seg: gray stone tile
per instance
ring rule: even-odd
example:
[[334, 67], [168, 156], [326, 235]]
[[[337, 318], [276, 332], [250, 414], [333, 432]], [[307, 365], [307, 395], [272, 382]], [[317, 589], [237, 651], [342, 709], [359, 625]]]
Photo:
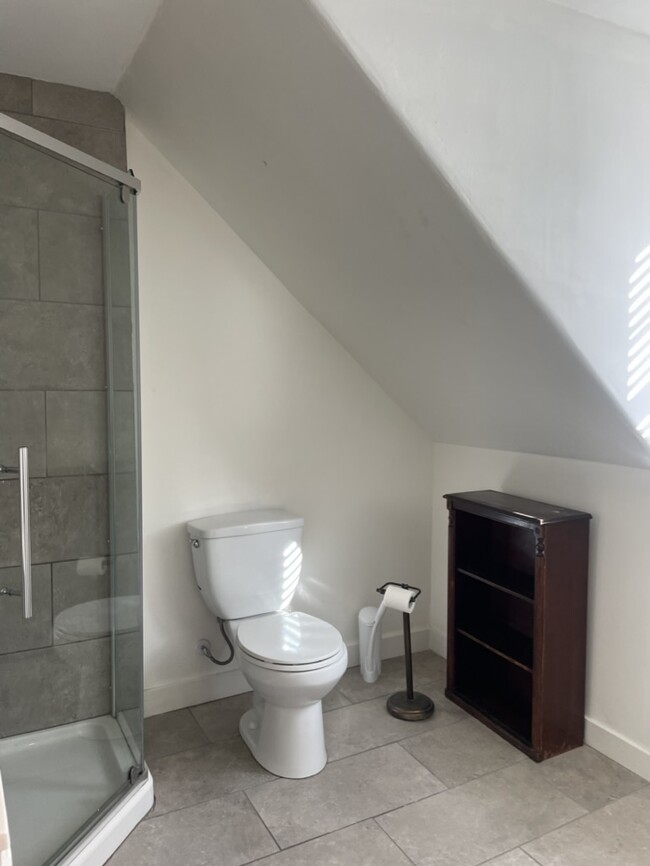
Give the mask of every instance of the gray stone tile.
[[11, 700], [3, 702], [3, 711], [0, 715], [0, 736], [4, 737], [107, 714], [110, 710], [110, 639], [92, 641], [10, 654], [0, 656], [0, 693], [11, 696]]
[[544, 762], [537, 766], [540, 774], [563, 793], [571, 798], [590, 811], [598, 809], [612, 801], [642, 788], [647, 783], [642, 778], [586, 745]]
[[108, 230], [108, 240], [110, 267], [110, 285], [111, 303], [115, 306], [130, 307], [132, 302], [131, 270], [130, 253], [130, 239], [127, 207], [119, 199], [111, 198], [110, 203]]
[[550, 831], [584, 814], [584, 810], [541, 778], [528, 761], [511, 766], [378, 818], [378, 823], [410, 858], [420, 866], [474, 866], [511, 849], [530, 839]]
[[411, 862], [376, 824], [372, 819], [334, 832], [273, 855], [255, 863], [272, 866], [336, 866], [411, 866]]
[[34, 557], [35, 561], [62, 561], [77, 558], [91, 558], [107, 554], [107, 537], [108, 539], [106, 480], [104, 476], [70, 477], [35, 480], [32, 502], [32, 532]]
[[102, 193], [111, 188], [105, 181], [88, 174], [49, 155], [36, 150], [21, 142], [5, 136], [0, 136], [0, 204], [101, 216]]
[[102, 305], [103, 301], [103, 274], [101, 226], [100, 218], [74, 214], [40, 211], [39, 217], [40, 291], [42, 300]]
[[65, 121], [35, 116], [12, 113], [13, 117], [28, 125], [119, 169], [126, 170], [126, 143], [124, 134], [116, 131], [95, 127], [81, 123]]
[[113, 408], [113, 448], [115, 471], [119, 473], [134, 473], [136, 466], [136, 451], [137, 445], [135, 427], [135, 418], [134, 395], [133, 391], [118, 391], [114, 393]]
[[69, 389], [101, 390], [105, 385], [103, 307], [70, 304], [0, 300], [0, 389], [41, 389], [46, 390]]
[[37, 299], [39, 295], [39, 284], [37, 211], [26, 208], [0, 206], [0, 297], [15, 299]]
[[[363, 680], [358, 666], [348, 669], [337, 686], [338, 690], [349, 700], [354, 703], [371, 699], [396, 692], [405, 689], [405, 667], [404, 656], [382, 660], [382, 672], [377, 681], [370, 685]], [[446, 661], [429, 650], [413, 654], [414, 686], [416, 690], [423, 691], [423, 683], [443, 684], [446, 676]]]
[[140, 578], [138, 569], [139, 563], [137, 552], [128, 554], [120, 555], [112, 557], [112, 562], [114, 581], [114, 594], [117, 596], [132, 596], [141, 594]]
[[520, 848], [518, 848], [497, 857], [486, 862], [483, 866], [537, 866], [539, 865]]
[[106, 405], [106, 391], [48, 391], [46, 398], [47, 436], [47, 458], [48, 476], [55, 476], [91, 474], [105, 474], [107, 470]]
[[[386, 659], [382, 663], [382, 672], [377, 681], [371, 684], [365, 682], [362, 677], [358, 665], [347, 670], [337, 685], [337, 689], [352, 703], [356, 703], [389, 695], [404, 688], [405, 680], [403, 669], [386, 671]], [[420, 688], [418, 683], [415, 688]]]
[[398, 745], [393, 744], [388, 746], [328, 764], [320, 774], [303, 780], [281, 779], [247, 790], [249, 798], [280, 846], [284, 848], [350, 825], [443, 790], [444, 786]]
[[416, 732], [423, 732], [453, 724], [466, 717], [462, 711], [450, 704], [448, 709], [440, 705], [445, 701], [441, 694], [432, 693], [432, 697], [436, 706], [434, 713], [429, 719], [415, 722], [402, 721], [387, 713], [385, 697], [350, 705], [327, 713], [324, 718], [327, 753], [331, 762], [350, 755], [410, 737]]
[[118, 99], [111, 94], [67, 85], [35, 80], [33, 84], [33, 115], [87, 124], [93, 126], [120, 131], [124, 131], [124, 110]]
[[0, 111], [4, 113], [9, 112], [23, 112], [30, 113], [32, 109], [32, 80], [29, 78], [2, 73], [0, 73]]
[[[33, 617], [28, 620], [23, 619], [22, 597], [12, 596], [0, 596], [0, 654], [17, 652], [52, 645], [52, 613], [50, 564], [32, 566], [33, 608]], [[22, 590], [22, 568], [6, 568], [0, 570], [0, 587], [6, 587], [16, 590]]]
[[403, 741], [402, 746], [450, 788], [525, 759], [522, 753], [478, 721], [469, 718], [439, 730], [433, 730]]
[[108, 866], [177, 866], [240, 866], [254, 858], [262, 857], [278, 850], [271, 836], [243, 794], [234, 794], [160, 817], [144, 821], [137, 827], [108, 862]]
[[210, 742], [218, 742], [238, 735], [240, 717], [251, 707], [252, 691], [196, 706], [189, 708], [192, 715]]
[[111, 311], [111, 333], [113, 348], [113, 374], [114, 388], [119, 391], [131, 392], [133, 388], [134, 377], [133, 364], [132, 335], [132, 316], [131, 309], [126, 307], [114, 307]]
[[650, 855], [650, 787], [646, 787], [576, 821], [571, 824], [522, 846], [541, 866], [620, 866], [648, 866]]
[[[413, 665], [414, 677], [433, 682], [444, 684], [446, 680], [446, 659], [429, 650], [413, 653]], [[403, 658], [397, 659], [401, 664], [403, 669], [404, 662]]]
[[29, 449], [29, 470], [30, 478], [43, 477], [46, 471], [45, 430], [45, 397], [43, 392], [35, 391], [0, 391], [0, 462], [15, 468], [18, 464], [18, 448], [26, 445]]
[[[105, 476], [79, 476], [67, 478], [36, 479], [30, 483], [31, 504], [32, 558], [35, 563], [71, 560], [77, 558], [89, 558], [106, 555], [108, 533], [106, 483]], [[19, 490], [17, 481], [0, 481], [0, 521], [4, 531], [0, 535], [0, 567], [14, 566], [20, 563], [20, 531]]]
[[[76, 638], [68, 627], [70, 623], [70, 614], [66, 617], [66, 612], [79, 605], [108, 598], [110, 594], [110, 575], [105, 557], [94, 558], [52, 563], [52, 599], [54, 622], [53, 642], [57, 644], [70, 642]], [[110, 613], [108, 603], [100, 612], [93, 629], [96, 635], [103, 632], [107, 636], [110, 632]], [[63, 615], [64, 621], [59, 620]]]
[[143, 655], [142, 634], [139, 629], [129, 631], [121, 630], [118, 624], [115, 636], [115, 648], [116, 670], [115, 684], [116, 706], [122, 712], [134, 709], [141, 710], [142, 702], [143, 676]]
[[188, 750], [208, 744], [208, 739], [188, 709], [178, 710], [146, 718], [144, 722], [145, 750], [147, 761]]
[[328, 712], [332, 710], [341, 708], [341, 707], [350, 705], [351, 702], [337, 689], [334, 689], [323, 699], [322, 704], [323, 712]]
[[[19, 565], [21, 561], [20, 506], [20, 489], [17, 481], [13, 480], [0, 481], [0, 524], [2, 528], [0, 535], [0, 567], [4, 568]], [[30, 483], [30, 491], [33, 491], [34, 484]]]
[[117, 554], [124, 555], [136, 552], [138, 548], [137, 499], [137, 477], [135, 473], [117, 473], [115, 477], [115, 518], [113, 551]]
[[241, 739], [236, 737], [223, 742], [185, 751], [165, 757], [153, 759], [149, 764], [154, 780], [156, 792], [156, 804], [154, 814], [160, 814], [189, 806], [228, 793], [242, 790], [274, 778], [256, 762]]

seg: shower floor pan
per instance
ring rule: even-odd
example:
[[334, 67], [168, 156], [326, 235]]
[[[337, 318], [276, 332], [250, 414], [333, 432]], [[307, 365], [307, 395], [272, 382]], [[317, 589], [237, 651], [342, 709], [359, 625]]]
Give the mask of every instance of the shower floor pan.
[[[0, 770], [3, 782], [14, 866], [43, 866], [124, 784], [133, 760], [121, 730], [114, 718], [106, 716], [0, 740]], [[134, 786], [61, 862], [67, 866], [101, 866], [153, 805], [153, 784], [148, 773], [142, 782]]]

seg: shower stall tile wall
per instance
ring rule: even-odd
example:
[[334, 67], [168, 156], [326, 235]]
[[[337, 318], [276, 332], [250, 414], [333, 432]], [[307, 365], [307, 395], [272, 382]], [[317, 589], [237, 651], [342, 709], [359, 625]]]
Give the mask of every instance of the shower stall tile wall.
[[120, 169], [126, 170], [126, 144], [124, 130], [124, 112], [121, 103], [111, 94], [0, 73], [0, 111]]
[[[124, 166], [123, 110], [111, 95], [0, 74], [0, 144], [0, 546], [0, 769], [6, 800], [14, 866], [88, 866], [105, 861], [153, 804], [153, 787], [143, 759], [141, 492], [139, 469], [139, 413], [135, 198], [140, 182], [117, 166]], [[115, 165], [104, 165], [60, 145], [51, 134]], [[49, 140], [29, 126], [50, 132]]]
[[[18, 446], [28, 445], [30, 453], [34, 617], [24, 622], [19, 595], [0, 598], [0, 671], [3, 684], [12, 694], [0, 712], [0, 738], [52, 726], [110, 713], [111, 660], [107, 606], [90, 629], [76, 632], [66, 620], [66, 611], [88, 602], [98, 602], [109, 597], [108, 543], [109, 531], [108, 494], [105, 317], [101, 219], [102, 183], [6, 138], [0, 151], [0, 423], [1, 461], [15, 464]], [[126, 163], [123, 108], [114, 96], [0, 74], [0, 110], [122, 169]], [[17, 591], [21, 588], [18, 480], [0, 481], [0, 586]], [[136, 520], [131, 508], [120, 514], [121, 551], [134, 552]], [[133, 399], [130, 352], [124, 352], [123, 366], [114, 375], [125, 390], [118, 396], [127, 406]], [[130, 348], [130, 308], [116, 311], [129, 320], [114, 332]], [[131, 476], [135, 467], [127, 465], [117, 468]]]

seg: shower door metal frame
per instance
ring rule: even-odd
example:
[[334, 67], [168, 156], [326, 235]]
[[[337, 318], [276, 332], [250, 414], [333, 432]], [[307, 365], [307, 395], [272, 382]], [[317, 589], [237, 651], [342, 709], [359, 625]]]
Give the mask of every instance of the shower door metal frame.
[[[141, 190], [141, 181], [131, 173], [123, 171], [5, 114], [0, 111], [0, 132], [56, 159], [100, 179], [126, 189], [135, 196]], [[101, 825], [102, 821], [123, 798], [128, 791], [145, 783], [150, 775], [141, 755], [141, 772], [134, 772], [135, 766], [122, 786], [111, 795], [98, 812], [81, 825], [73, 836], [58, 850], [53, 852], [46, 866], [67, 862], [80, 842]], [[139, 348], [135, 347], [135, 370], [134, 393], [138, 408], [135, 415], [136, 451], [138, 487], [138, 512], [137, 516], [139, 587], [142, 594], [142, 539], [140, 415], [139, 408], [140, 391], [139, 374]], [[135, 328], [139, 328], [137, 277], [135, 262], [131, 261], [131, 277], [136, 276], [133, 320]], [[139, 628], [142, 636], [142, 609], [139, 614]], [[111, 677], [115, 677], [114, 664]], [[143, 707], [143, 696], [141, 690], [141, 703]]]
[[36, 148], [102, 179], [109, 179], [123, 185], [137, 193], [141, 188], [141, 183], [133, 174], [123, 171], [104, 162], [57, 139], [3, 113], [0, 113], [0, 130], [19, 140], [27, 141]]

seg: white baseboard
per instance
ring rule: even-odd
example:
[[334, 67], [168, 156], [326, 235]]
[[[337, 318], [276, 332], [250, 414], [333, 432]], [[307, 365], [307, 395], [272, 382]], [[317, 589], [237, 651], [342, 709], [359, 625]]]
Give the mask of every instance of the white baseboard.
[[250, 687], [237, 667], [220, 672], [213, 672], [200, 676], [164, 684], [145, 689], [144, 696], [144, 716], [148, 717], [249, 691]]
[[[404, 639], [402, 630], [396, 630], [382, 635], [380, 654], [382, 659], [386, 659], [400, 656], [404, 654]], [[411, 630], [411, 637], [412, 651], [417, 652], [429, 649], [430, 639], [428, 628], [416, 628]], [[347, 643], [348, 653], [348, 667], [358, 666], [360, 662], [359, 653], [359, 645], [358, 641]]]
[[430, 632], [430, 649], [439, 656], [446, 659], [447, 655], [447, 633], [435, 627], [431, 627]]
[[604, 725], [586, 717], [585, 722], [585, 742], [590, 746], [645, 779], [650, 781], [650, 753], [639, 744], [628, 739]]
[[[148, 717], [250, 691], [250, 687], [239, 670], [234, 667], [218, 672], [210, 672], [204, 675], [146, 688], [144, 694], [144, 716]], [[381, 658], [390, 658], [402, 655], [404, 651], [403, 634], [400, 630], [383, 635], [381, 646]], [[430, 648], [430, 634], [427, 628], [412, 629], [411, 639], [413, 652], [419, 652]], [[348, 667], [359, 665], [359, 642], [348, 642]]]

